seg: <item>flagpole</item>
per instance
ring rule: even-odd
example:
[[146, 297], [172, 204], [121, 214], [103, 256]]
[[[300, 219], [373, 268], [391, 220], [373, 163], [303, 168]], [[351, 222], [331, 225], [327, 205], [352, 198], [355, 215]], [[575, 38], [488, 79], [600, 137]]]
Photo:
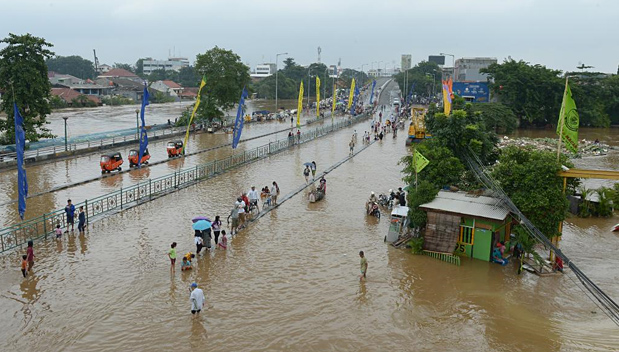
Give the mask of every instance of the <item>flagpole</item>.
[[560, 128], [558, 145], [557, 152], [557, 161], [561, 160], [560, 159], [561, 143], [562, 141], [563, 129], [565, 122], [564, 109], [565, 111], [565, 99], [567, 91], [568, 83], [568, 79], [569, 77], [566, 72], [566, 78], [564, 92], [560, 113]]

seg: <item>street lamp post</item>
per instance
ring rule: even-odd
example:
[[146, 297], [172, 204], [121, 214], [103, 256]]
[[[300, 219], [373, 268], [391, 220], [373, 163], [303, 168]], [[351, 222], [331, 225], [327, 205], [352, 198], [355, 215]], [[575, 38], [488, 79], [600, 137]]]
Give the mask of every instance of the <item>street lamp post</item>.
[[136, 116], [136, 139], [139, 139], [139, 114], [140, 110], [138, 109], [135, 110]]
[[454, 79], [455, 73], [455, 55], [446, 53], [440, 53], [440, 55], [447, 56], [451, 56], [452, 58], [452, 79]]
[[275, 72], [276, 77], [275, 102], [275, 111], [277, 114], [278, 110], [278, 57], [282, 55], [288, 55], [287, 51], [286, 53], [282, 53], [276, 54], [276, 74]]
[[63, 116], [64, 122], [64, 133], [65, 151], [68, 151], [68, 147], [67, 132], [67, 121], [68, 117], [67, 116]]

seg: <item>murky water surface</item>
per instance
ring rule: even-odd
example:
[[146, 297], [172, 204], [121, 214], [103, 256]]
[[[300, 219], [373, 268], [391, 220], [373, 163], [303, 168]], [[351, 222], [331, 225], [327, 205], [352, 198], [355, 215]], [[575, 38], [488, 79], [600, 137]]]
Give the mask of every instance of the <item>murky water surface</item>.
[[[219, 351], [619, 351], [617, 328], [576, 286], [573, 274], [544, 278], [528, 274], [516, 276], [516, 267], [467, 260], [459, 267], [393, 248], [382, 243], [388, 227], [388, 216], [378, 220], [364, 216], [364, 202], [371, 191], [382, 192], [401, 185], [398, 161], [406, 152], [403, 135], [395, 139], [389, 135], [328, 175], [328, 194], [323, 201], [310, 205], [302, 192], [230, 240], [228, 250], [216, 250], [197, 258], [193, 271], [171, 273], [166, 253], [172, 240], [179, 243], [178, 254], [194, 250], [190, 219], [196, 215], [227, 216], [236, 195], [253, 184], [260, 188], [276, 179], [284, 195], [304, 183], [301, 164], [315, 159], [320, 172], [348, 155], [347, 144], [353, 129], [363, 132], [369, 125], [363, 123], [153, 201], [93, 223], [86, 235], [68, 234], [61, 241], [49, 240], [35, 243], [37, 261], [31, 276], [23, 280], [19, 271], [19, 251], [3, 256], [0, 274], [0, 336], [3, 350], [92, 351], [205, 349]], [[565, 252], [611, 296], [619, 299], [618, 236], [608, 230], [617, 219], [568, 219], [561, 245]], [[88, 174], [96, 161], [86, 157], [40, 167], [40, 184], [53, 184]], [[41, 211], [63, 202], [67, 196], [88, 195], [117, 187], [137, 176], [128, 175], [47, 197], [28, 207]], [[194, 280], [205, 291], [208, 307], [197, 320], [191, 318], [188, 287]], [[359, 250], [365, 250], [369, 263], [367, 282], [358, 282]], [[192, 139], [192, 145], [203, 146], [226, 141], [229, 136], [206, 135]], [[184, 166], [230, 152], [221, 151], [185, 160]], [[180, 165], [161, 165], [160, 169], [152, 168], [150, 177], [169, 172]]]

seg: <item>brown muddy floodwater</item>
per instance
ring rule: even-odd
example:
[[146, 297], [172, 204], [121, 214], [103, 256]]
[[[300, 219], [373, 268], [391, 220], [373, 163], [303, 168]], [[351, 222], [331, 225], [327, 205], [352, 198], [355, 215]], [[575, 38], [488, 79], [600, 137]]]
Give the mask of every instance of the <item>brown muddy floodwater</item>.
[[[320, 172], [348, 155], [347, 143], [354, 128], [362, 135], [368, 124], [357, 125], [91, 224], [86, 235], [69, 234], [62, 241], [48, 240], [35, 243], [37, 261], [31, 276], [23, 280], [19, 271], [18, 251], [4, 255], [0, 275], [0, 326], [1, 350], [58, 351], [161, 351], [198, 349], [216, 351], [619, 351], [617, 328], [577, 287], [572, 274], [542, 278], [527, 273], [517, 276], [515, 265], [502, 266], [468, 259], [459, 267], [383, 244], [389, 222], [386, 215], [380, 221], [365, 216], [364, 203], [372, 190], [378, 193], [401, 185], [398, 161], [406, 153], [403, 137], [387, 136], [329, 174], [326, 199], [310, 205], [302, 192], [231, 239], [228, 250], [216, 250], [198, 257], [193, 271], [171, 273], [166, 253], [172, 240], [179, 243], [178, 254], [194, 250], [190, 218], [200, 215], [227, 217], [236, 195], [253, 184], [260, 188], [277, 180], [283, 196], [304, 183], [301, 171], [304, 162], [316, 160]], [[614, 299], [619, 297], [617, 249], [619, 237], [608, 230], [617, 219], [568, 219], [561, 245], [567, 255]], [[205, 291], [208, 309], [197, 319], [191, 319], [188, 288], [194, 280]], [[368, 281], [359, 283], [359, 250], [364, 250], [369, 262]]]

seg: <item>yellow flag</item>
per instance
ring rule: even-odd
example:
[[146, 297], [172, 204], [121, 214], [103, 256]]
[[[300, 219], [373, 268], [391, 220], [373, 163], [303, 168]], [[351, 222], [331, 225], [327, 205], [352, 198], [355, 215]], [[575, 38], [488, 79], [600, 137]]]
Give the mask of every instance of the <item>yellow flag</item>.
[[331, 113], [332, 121], [333, 121], [335, 109], [336, 107], [337, 98], [336, 89], [336, 85], [334, 85], [333, 88], [333, 93], [332, 100], [333, 98], [332, 105], [332, 115]]
[[320, 80], [318, 76], [316, 78], [316, 95], [317, 103], [316, 101], [317, 106], [316, 110], [317, 118], [321, 117], [320, 116], [319, 114], [320, 96]]
[[303, 104], [303, 96], [304, 90], [303, 85], [303, 81], [301, 81], [300, 86], [298, 100], [297, 119], [297, 128], [300, 128], [300, 118], [302, 110]]
[[186, 150], [189, 134], [191, 125], [196, 112], [198, 108], [200, 103], [201, 93], [202, 88], [205, 86], [205, 76], [203, 76], [197, 95], [196, 102], [195, 102], [193, 110], [188, 123], [187, 128], [186, 134], [183, 145], [183, 155]]
[[349, 98], [347, 106], [347, 110], [349, 110], [351, 107], [353, 102], [355, 86], [355, 80], [353, 77], [351, 84], [350, 92], [349, 97]]
[[415, 171], [418, 173], [424, 169], [429, 163], [429, 160], [422, 155], [421, 153], [416, 150], [415, 151], [413, 159], [413, 160]]

